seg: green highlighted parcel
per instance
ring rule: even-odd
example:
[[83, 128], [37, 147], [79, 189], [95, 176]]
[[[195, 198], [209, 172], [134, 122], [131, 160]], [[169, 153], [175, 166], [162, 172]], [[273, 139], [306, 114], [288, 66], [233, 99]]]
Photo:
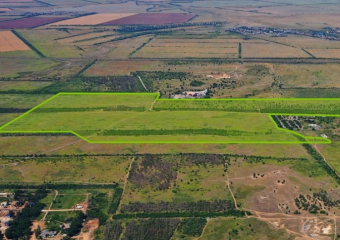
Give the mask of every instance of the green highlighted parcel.
[[323, 137], [304, 136], [291, 130], [279, 128], [273, 119], [271, 115], [326, 116], [340, 116], [340, 99], [179, 99], [159, 99], [159, 94], [155, 93], [59, 93], [8, 123], [0, 127], [0, 133], [72, 133], [90, 143], [274, 143], [330, 143], [331, 141]]

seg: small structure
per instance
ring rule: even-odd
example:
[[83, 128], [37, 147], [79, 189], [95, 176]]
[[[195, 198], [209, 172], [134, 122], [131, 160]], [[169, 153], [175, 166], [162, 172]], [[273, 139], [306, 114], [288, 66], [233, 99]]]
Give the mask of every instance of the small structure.
[[321, 138], [322, 137], [327, 139], [329, 137], [325, 134], [321, 134]]
[[58, 233], [55, 231], [51, 231], [47, 229], [46, 229], [42, 230], [42, 231], [40, 235], [42, 238], [52, 237], [56, 237], [54, 236]]
[[223, 79], [230, 79], [231, 77], [231, 75], [229, 74], [224, 74], [226, 73], [222, 74], [215, 74], [217, 75], [210, 74], [212, 75], [207, 75], [208, 78]]
[[208, 93], [208, 89], [201, 91], [188, 91], [184, 92], [181, 94], [177, 94], [173, 96], [171, 96], [175, 99], [185, 99], [190, 98], [188, 99], [193, 98], [202, 98], [206, 97], [207, 93]]
[[0, 206], [3, 208], [6, 208], [8, 206], [8, 202], [1, 202]]
[[309, 124], [308, 126], [316, 130], [322, 129], [320, 128], [322, 127], [316, 124]]
[[74, 208], [79, 209], [83, 209], [85, 207], [82, 205], [76, 205], [76, 207]]

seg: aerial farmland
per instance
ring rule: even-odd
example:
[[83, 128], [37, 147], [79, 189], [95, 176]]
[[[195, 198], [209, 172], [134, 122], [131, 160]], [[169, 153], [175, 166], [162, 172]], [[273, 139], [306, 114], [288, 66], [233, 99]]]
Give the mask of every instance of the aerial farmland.
[[338, 1], [310, 0], [274, 0], [270, 1], [240, 0], [138, 0], [0, 0], [0, 240], [38, 239], [129, 240], [288, 240], [340, 240], [340, 80], [340, 6]]

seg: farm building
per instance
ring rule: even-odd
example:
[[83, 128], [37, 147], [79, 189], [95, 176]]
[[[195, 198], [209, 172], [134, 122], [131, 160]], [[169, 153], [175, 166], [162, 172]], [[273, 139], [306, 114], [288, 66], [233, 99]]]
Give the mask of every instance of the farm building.
[[4, 208], [6, 208], [8, 206], [8, 202], [1, 202], [0, 206]]

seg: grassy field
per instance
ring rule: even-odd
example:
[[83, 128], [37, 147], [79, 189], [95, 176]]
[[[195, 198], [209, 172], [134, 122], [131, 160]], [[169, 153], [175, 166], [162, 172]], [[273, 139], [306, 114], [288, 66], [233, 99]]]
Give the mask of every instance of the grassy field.
[[[183, 143], [198, 142], [225, 143], [230, 142], [266, 142], [271, 143], [278, 142], [301, 142], [291, 132], [287, 132], [277, 129], [266, 113], [271, 111], [288, 112], [301, 112], [306, 108], [313, 113], [334, 113], [338, 111], [339, 105], [337, 101], [327, 101], [323, 103], [316, 101], [279, 101], [275, 100], [265, 101], [248, 100], [242, 101], [221, 100], [217, 101], [158, 101], [154, 111], [149, 111], [155, 100], [155, 94], [140, 95], [120, 94], [62, 94], [54, 97], [40, 107], [27, 114], [10, 124], [4, 126], [1, 131], [72, 131], [81, 135], [93, 142], [147, 142], [162, 143], [179, 142]], [[75, 104], [70, 106], [70, 101]], [[222, 119], [225, 123], [221, 124]]]
[[[208, 162], [204, 164], [197, 164], [193, 163], [193, 159], [189, 160], [178, 156], [164, 156], [166, 157], [161, 157], [155, 162], [153, 167], [143, 171], [144, 178], [140, 179], [134, 175], [138, 172], [134, 167], [130, 173], [130, 177], [122, 203], [126, 205], [132, 202], [140, 202], [144, 203], [151, 202], [173, 202], [177, 203], [184, 202], [190, 202], [203, 200], [207, 201], [218, 200], [231, 200], [231, 196], [228, 190], [225, 182], [226, 180], [223, 169], [223, 164], [212, 164]], [[165, 189], [159, 189], [158, 183], [166, 181], [164, 179], [168, 177], [168, 170], [177, 176], [170, 180], [170, 186]], [[138, 158], [133, 164], [139, 167], [143, 164], [143, 158]], [[158, 161], [165, 165], [161, 168], [156, 166]], [[178, 167], [176, 173], [174, 169], [170, 169], [177, 165]], [[157, 182], [152, 180], [157, 178]]]
[[76, 204], [84, 203], [86, 196], [81, 194], [80, 195], [76, 194], [68, 194], [66, 195], [58, 195], [56, 199], [55, 198], [55, 202], [52, 206], [52, 209], [70, 209], [74, 208]]
[[25, 109], [27, 108], [31, 108], [35, 106], [48, 99], [52, 95], [47, 95], [43, 94], [39, 95], [35, 94], [1, 94], [0, 97], [0, 108], [21, 108]]
[[322, 146], [318, 145], [318, 147], [328, 163], [339, 173], [340, 171], [340, 162], [338, 158], [339, 154], [339, 147], [340, 143], [338, 142], [334, 142], [328, 146]]
[[216, 240], [239, 239], [251, 240], [260, 239], [268, 240], [273, 239], [286, 239], [294, 240], [296, 235], [289, 234], [284, 230], [273, 229], [270, 225], [266, 223], [253, 218], [245, 219], [219, 218], [217, 218], [209, 221], [205, 230], [201, 238], [199, 239], [206, 240]]
[[20, 115], [20, 113], [0, 113], [0, 126], [1, 126], [14, 119]]
[[[2, 174], [3, 180], [8, 179], [13, 182], [15, 177], [17, 182], [28, 182], [43, 183], [44, 181], [55, 182], [82, 182], [107, 183], [118, 182], [122, 180], [126, 174], [126, 170], [131, 160], [129, 157], [78, 157], [74, 158], [70, 157], [66, 157], [62, 158], [47, 158], [39, 160], [38, 161], [33, 159], [30, 160], [16, 159], [16, 164], [5, 165], [5, 168], [0, 168], [5, 172]], [[14, 161], [4, 159], [3, 165]]]
[[17, 81], [2, 81], [1, 84], [0, 91], [20, 90], [36, 90], [43, 87], [48, 86], [52, 84], [52, 82], [44, 81], [46, 82], [30, 81], [21, 82]]
[[[27, 57], [33, 58], [29, 60], [28, 62], [26, 58], [19, 58], [22, 56], [15, 56], [15, 53], [19, 53], [17, 52], [11, 52], [11, 55], [7, 54], [7, 56], [3, 56], [0, 52], [0, 57], [4, 57], [4, 61], [2, 61], [2, 66], [1, 77], [4, 78], [12, 78], [21, 76], [23, 74], [30, 72], [36, 72], [43, 71], [43, 70], [51, 68], [57, 65], [57, 63], [47, 59], [38, 59], [36, 58], [36, 54], [32, 51], [28, 51], [29, 55], [30, 53], [31, 55]], [[17, 58], [12, 59], [13, 56]], [[26, 51], [23, 53], [27, 53]], [[21, 53], [23, 52], [18, 52]]]

